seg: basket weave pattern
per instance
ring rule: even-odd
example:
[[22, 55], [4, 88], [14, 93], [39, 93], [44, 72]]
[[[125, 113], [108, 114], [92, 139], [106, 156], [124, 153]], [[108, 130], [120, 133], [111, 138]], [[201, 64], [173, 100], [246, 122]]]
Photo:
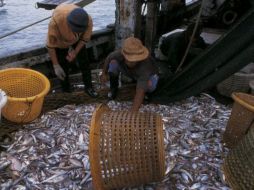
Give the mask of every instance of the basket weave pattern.
[[225, 160], [223, 165], [223, 169], [226, 177], [226, 179], [230, 186], [235, 190], [249, 190], [254, 189], [254, 135], [254, 127], [252, 127], [248, 134], [244, 137], [236, 147], [236, 148], [232, 149], [231, 151]]
[[246, 133], [253, 123], [254, 121], [254, 96], [248, 94], [240, 93], [233, 93], [232, 97], [235, 101], [232, 110], [231, 115], [227, 124], [223, 139], [227, 146], [231, 148], [233, 148], [246, 134]]
[[234, 74], [217, 85], [217, 89], [219, 93], [225, 96], [230, 97], [233, 92], [242, 92], [247, 93], [250, 89], [249, 82], [252, 80], [254, 80], [254, 74], [252, 73], [248, 74], [239, 72]]
[[[95, 189], [118, 189], [124, 187], [128, 187], [147, 183], [161, 180], [163, 178], [165, 171], [165, 160], [163, 140], [162, 118], [158, 115], [153, 113], [133, 113], [126, 111], [111, 111], [103, 105], [98, 108], [93, 115], [92, 124], [92, 128], [97, 128], [90, 133], [90, 158], [93, 181]], [[103, 113], [100, 109], [104, 109]]]

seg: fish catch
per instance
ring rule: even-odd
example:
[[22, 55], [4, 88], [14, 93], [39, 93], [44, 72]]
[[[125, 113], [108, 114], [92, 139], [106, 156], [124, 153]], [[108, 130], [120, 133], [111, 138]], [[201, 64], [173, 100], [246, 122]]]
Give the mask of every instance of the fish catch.
[[[90, 104], [88, 105], [68, 105], [53, 111], [48, 112], [32, 123], [25, 126], [25, 129], [18, 131], [15, 135], [14, 143], [9, 146], [6, 152], [2, 152], [0, 156], [0, 189], [31, 189], [35, 190], [40, 189], [46, 190], [61, 189], [70, 189], [74, 190], [83, 189], [92, 189], [92, 180], [88, 153], [90, 124], [93, 112], [96, 108], [96, 104]], [[221, 169], [222, 162], [228, 151], [222, 144], [222, 135], [231, 112], [231, 107], [220, 104], [213, 98], [205, 93], [198, 97], [192, 97], [185, 100], [167, 105], [154, 105], [156, 104], [143, 105], [140, 110], [141, 112], [148, 111], [156, 112], [163, 117], [164, 129], [164, 142], [166, 154], [166, 171], [164, 179], [160, 182], [143, 185], [139, 187], [125, 188], [123, 189], [152, 190], [173, 190], [177, 189], [182, 190], [200, 190], [217, 189], [230, 190], [229, 186], [225, 183], [223, 171]], [[108, 106], [113, 110], [125, 110], [131, 108], [131, 102], [123, 102], [109, 101]]]

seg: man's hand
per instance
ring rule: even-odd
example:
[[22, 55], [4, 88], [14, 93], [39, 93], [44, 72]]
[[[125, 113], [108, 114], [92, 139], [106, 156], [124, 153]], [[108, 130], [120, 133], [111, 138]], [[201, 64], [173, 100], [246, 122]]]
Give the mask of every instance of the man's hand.
[[130, 111], [132, 112], [136, 112], [140, 110], [139, 109], [141, 105], [143, 102], [145, 95], [145, 90], [141, 88], [137, 88], [136, 91], [136, 93], [134, 99], [133, 104]]
[[59, 64], [53, 64], [53, 66], [56, 76], [61, 80], [65, 80], [63, 79], [67, 76], [66, 75], [63, 69], [62, 68]]
[[74, 58], [75, 60], [77, 53], [76, 55], [76, 51], [73, 49], [72, 49], [68, 51], [68, 56], [67, 54], [66, 59], [70, 62], [74, 61]]

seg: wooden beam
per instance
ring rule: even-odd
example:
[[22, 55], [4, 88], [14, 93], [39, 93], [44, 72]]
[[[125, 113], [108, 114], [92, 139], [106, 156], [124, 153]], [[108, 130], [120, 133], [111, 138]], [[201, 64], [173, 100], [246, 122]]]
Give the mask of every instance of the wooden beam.
[[68, 4], [75, 4], [81, 7], [83, 7], [95, 1], [96, 0], [44, 0], [40, 2], [37, 2], [36, 4], [38, 8], [43, 8], [47, 10], [51, 10], [56, 8], [59, 5], [63, 3]]
[[156, 34], [157, 18], [157, 12], [158, 10], [157, 1], [148, 1], [147, 4], [147, 10], [145, 32], [145, 44], [147, 48], [151, 51], [153, 48], [153, 42]]
[[136, 24], [136, 0], [117, 0], [115, 1], [116, 3], [116, 47], [117, 49], [121, 47], [122, 43], [122, 41], [128, 37], [133, 36], [134, 36], [135, 32]]
[[139, 38], [140, 39], [141, 39], [141, 35], [142, 19], [141, 15], [142, 7], [142, 3], [143, 2], [139, 1], [134, 2], [136, 3], [135, 7], [137, 8], [135, 10], [136, 14], [135, 12], [136, 16], [136, 22], [135, 33], [135, 37]]

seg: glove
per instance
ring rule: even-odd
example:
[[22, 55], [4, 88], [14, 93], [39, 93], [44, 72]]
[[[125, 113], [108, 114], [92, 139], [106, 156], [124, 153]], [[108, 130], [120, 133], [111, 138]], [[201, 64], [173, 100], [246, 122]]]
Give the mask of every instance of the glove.
[[53, 64], [54, 71], [56, 75], [60, 80], [65, 80], [63, 79], [67, 76], [66, 75], [64, 71], [60, 65], [58, 64]]
[[68, 52], [68, 56], [67, 54], [66, 58], [69, 62], [73, 62], [76, 57], [76, 55], [77, 55], [75, 50], [71, 47], [70, 47]]

